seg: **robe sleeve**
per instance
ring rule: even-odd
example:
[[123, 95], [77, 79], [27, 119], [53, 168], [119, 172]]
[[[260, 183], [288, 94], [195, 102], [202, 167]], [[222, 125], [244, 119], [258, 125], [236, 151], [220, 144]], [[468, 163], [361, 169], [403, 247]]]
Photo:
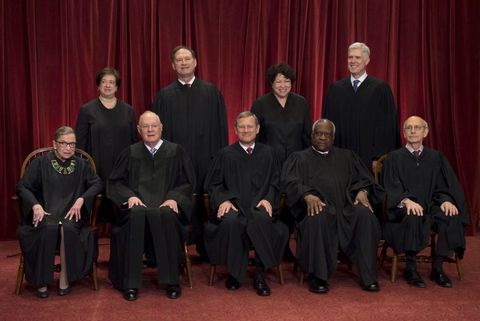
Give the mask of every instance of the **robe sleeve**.
[[310, 109], [307, 101], [305, 100], [304, 99], [305, 105], [304, 109], [305, 108], [303, 116], [303, 131], [302, 135], [303, 147], [306, 148], [311, 145], [311, 137], [312, 123], [310, 113]]
[[281, 177], [282, 185], [284, 188], [286, 196], [286, 205], [292, 209], [292, 215], [298, 220], [299, 217], [305, 215], [305, 211], [301, 210], [305, 207], [303, 197], [308, 194], [320, 196], [315, 190], [314, 188], [304, 184], [302, 180], [303, 174], [303, 168], [299, 153], [294, 153], [288, 157], [283, 166]]
[[165, 200], [171, 199], [175, 200], [180, 208], [181, 208], [183, 213], [190, 219], [190, 216], [192, 208], [192, 194], [196, 184], [194, 171], [193, 166], [191, 162], [183, 148], [179, 145], [177, 145], [177, 158], [181, 165], [177, 173], [174, 186], [172, 189], [167, 192]]
[[86, 108], [82, 106], [79, 113], [75, 129], [75, 133], [77, 141], [77, 148], [87, 151], [90, 131], [88, 119], [88, 112]]
[[120, 208], [125, 205], [130, 197], [137, 196], [133, 190], [129, 186], [129, 176], [128, 176], [130, 161], [130, 156], [131, 148], [125, 148], [122, 152], [118, 157], [115, 163], [110, 176], [107, 182], [107, 197], [111, 199]]
[[231, 201], [238, 209], [239, 202], [238, 204], [239, 195], [227, 189], [224, 182], [224, 176], [225, 166], [223, 150], [221, 150], [215, 157], [208, 172], [205, 180], [204, 189], [208, 192], [210, 200], [210, 204], [212, 213], [209, 214], [211, 218], [215, 218], [218, 207], [224, 202], [228, 200]]
[[400, 138], [397, 111], [394, 100], [392, 91], [386, 82], [382, 82], [382, 84], [378, 86], [377, 92], [374, 94], [378, 96], [378, 103], [380, 108], [377, 109], [377, 113], [372, 117], [375, 117], [375, 125], [373, 139], [373, 158], [376, 159], [387, 153], [400, 147]]
[[227, 121], [226, 108], [223, 96], [219, 90], [215, 87], [217, 99], [218, 128], [218, 131], [216, 132], [220, 137], [211, 137], [215, 140], [219, 140], [219, 145], [216, 151], [217, 151], [223, 147], [227, 146], [228, 142], [228, 125]]
[[40, 196], [42, 192], [41, 173], [41, 158], [35, 158], [26, 169], [25, 173], [17, 185], [16, 190], [17, 194], [21, 200], [22, 204], [22, 210], [24, 219], [32, 209], [33, 205], [38, 204], [45, 206], [37, 199], [40, 199], [39, 194]]
[[78, 182], [85, 184], [86, 189], [83, 193], [82, 196], [87, 204], [91, 205], [91, 202], [95, 196], [103, 191], [104, 185], [100, 177], [95, 173], [93, 171], [90, 167], [85, 160], [79, 158], [78, 161], [84, 162], [85, 178], [85, 182]]
[[371, 173], [364, 163], [356, 153], [351, 152], [352, 162], [352, 172], [351, 183], [349, 187], [350, 197], [353, 201], [360, 190], [367, 190], [369, 199], [373, 204], [379, 204], [383, 200], [385, 196], [385, 192], [383, 188], [374, 182], [374, 179]]

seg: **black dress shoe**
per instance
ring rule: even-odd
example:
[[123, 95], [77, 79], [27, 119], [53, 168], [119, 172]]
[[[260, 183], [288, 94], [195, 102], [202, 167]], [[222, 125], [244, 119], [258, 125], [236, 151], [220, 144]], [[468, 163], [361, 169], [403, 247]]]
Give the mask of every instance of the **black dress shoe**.
[[137, 299], [138, 297], [138, 293], [137, 289], [130, 288], [123, 291], [123, 298], [128, 301], [133, 301]]
[[35, 291], [35, 296], [42, 299], [48, 298], [49, 295], [48, 290], [44, 291], [37, 291], [39, 290]]
[[422, 278], [418, 273], [416, 270], [412, 270], [408, 269], [404, 271], [404, 277], [408, 284], [419, 288], [425, 288], [426, 286]]
[[254, 282], [254, 288], [256, 291], [257, 295], [262, 296], [269, 296], [271, 292], [271, 291], [267, 283], [264, 278], [256, 278]]
[[180, 297], [182, 292], [180, 286], [178, 285], [168, 285], [166, 292], [166, 296], [171, 299], [176, 299]]
[[439, 286], [446, 288], [451, 288], [452, 286], [451, 280], [449, 278], [443, 271], [432, 270], [430, 277], [431, 280], [436, 282]]
[[225, 287], [229, 290], [236, 290], [240, 288], [240, 284], [237, 279], [236, 280], [233, 276], [229, 275], [225, 283]]
[[380, 290], [380, 286], [379, 286], [378, 282], [374, 282], [370, 284], [362, 287], [362, 288], [364, 291], [373, 292], [378, 292]]
[[63, 289], [59, 288], [58, 289], [58, 294], [59, 296], [63, 296], [67, 295], [71, 293], [71, 288], [69, 285], [68, 287]]
[[320, 279], [316, 277], [310, 277], [309, 286], [309, 291], [315, 293], [323, 294], [328, 292], [329, 291], [328, 284], [325, 280]]

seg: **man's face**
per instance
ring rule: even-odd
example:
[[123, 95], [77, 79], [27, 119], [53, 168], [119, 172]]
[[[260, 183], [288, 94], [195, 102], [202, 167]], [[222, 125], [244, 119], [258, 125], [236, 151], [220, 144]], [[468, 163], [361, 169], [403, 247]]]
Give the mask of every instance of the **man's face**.
[[239, 140], [242, 144], [249, 145], [254, 142], [256, 137], [259, 132], [260, 126], [256, 124], [255, 119], [252, 115], [248, 117], [239, 119], [235, 128], [235, 132]]
[[329, 151], [333, 144], [334, 140], [333, 127], [330, 123], [326, 122], [319, 122], [315, 127], [312, 133], [312, 145], [318, 150], [324, 152]]
[[118, 88], [116, 84], [116, 80], [115, 76], [108, 74], [104, 76], [103, 76], [99, 85], [98, 88], [99, 91], [101, 96], [106, 98], [110, 98], [114, 97], [116, 92]]
[[428, 134], [428, 129], [421, 118], [413, 116], [413, 117], [408, 118], [404, 124], [403, 130], [403, 134], [405, 138], [409, 144], [422, 144], [423, 140]]
[[75, 152], [76, 140], [75, 134], [71, 133], [69, 134], [63, 135], [59, 137], [56, 141], [53, 141], [53, 146], [55, 150], [57, 156], [60, 160], [64, 161], [70, 158], [74, 155]]
[[369, 57], [365, 54], [363, 53], [361, 49], [350, 49], [348, 55], [348, 68], [351, 74], [356, 78], [360, 77], [362, 75], [366, 72], [366, 66], [368, 65], [369, 61]]
[[191, 51], [184, 49], [180, 49], [175, 53], [175, 57], [172, 63], [172, 67], [176, 72], [179, 78], [189, 78], [193, 77], [197, 63], [196, 59], [192, 55]]
[[159, 121], [158, 118], [153, 115], [146, 114], [142, 115], [139, 121], [139, 125], [137, 127], [142, 139], [148, 146], [153, 147], [160, 141], [161, 137], [162, 129], [162, 125]]
[[272, 84], [272, 89], [276, 97], [280, 98], [284, 98], [287, 97], [291, 90], [292, 84], [291, 80], [285, 77], [283, 74], [279, 73]]

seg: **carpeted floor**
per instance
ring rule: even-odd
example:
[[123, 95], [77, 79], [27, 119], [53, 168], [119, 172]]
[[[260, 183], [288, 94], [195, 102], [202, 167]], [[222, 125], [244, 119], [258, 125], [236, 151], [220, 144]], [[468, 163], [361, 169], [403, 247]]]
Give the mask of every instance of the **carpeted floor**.
[[[330, 292], [325, 295], [318, 295], [308, 292], [306, 285], [300, 286], [292, 270], [293, 264], [284, 264], [285, 285], [279, 285], [276, 274], [272, 272], [268, 277], [272, 292], [271, 297], [258, 297], [253, 290], [250, 280], [237, 291], [231, 292], [224, 289], [225, 267], [218, 267], [216, 284], [212, 287], [207, 287], [208, 264], [193, 264], [193, 289], [183, 288], [183, 296], [177, 300], [170, 300], [165, 297], [163, 288], [155, 285], [153, 270], [145, 270], [143, 286], [137, 301], [129, 302], [123, 300], [121, 293], [112, 288], [107, 279], [108, 239], [101, 239], [99, 269], [100, 291], [92, 291], [92, 283], [88, 278], [74, 284], [72, 293], [64, 297], [57, 296], [52, 287], [49, 298], [44, 301], [33, 296], [33, 288], [24, 284], [20, 296], [13, 295], [19, 256], [6, 257], [19, 252], [17, 241], [0, 242], [0, 320], [186, 320], [296, 320], [336, 320], [340, 321], [369, 320], [381, 321], [386, 320], [429, 320], [480, 320], [480, 237], [468, 237], [468, 247], [464, 261], [465, 276], [463, 281], [458, 281], [454, 264], [445, 265], [445, 270], [452, 279], [454, 288], [448, 289], [440, 288], [427, 279], [430, 271], [428, 264], [418, 267], [427, 284], [426, 290], [409, 287], [401, 278], [395, 283], [388, 281], [389, 265], [379, 272], [380, 293], [368, 293], [361, 290], [354, 272], [349, 272], [346, 266], [340, 265], [330, 281]], [[401, 264], [399, 275], [404, 270]]]

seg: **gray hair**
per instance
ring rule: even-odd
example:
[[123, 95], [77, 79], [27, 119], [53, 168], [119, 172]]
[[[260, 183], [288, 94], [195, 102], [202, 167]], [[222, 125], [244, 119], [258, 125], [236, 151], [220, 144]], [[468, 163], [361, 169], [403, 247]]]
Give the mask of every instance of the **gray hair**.
[[358, 42], [354, 42], [356, 43], [353, 43], [349, 46], [348, 51], [355, 49], [360, 49], [364, 55], [365, 54], [368, 58], [370, 55], [370, 50], [368, 46], [364, 43]]
[[312, 132], [314, 131], [316, 126], [321, 123], [327, 123], [331, 124], [331, 125], [333, 129], [333, 134], [335, 137], [336, 128], [335, 124], [331, 121], [329, 119], [323, 118], [325, 119], [319, 119], [313, 123], [312, 128]]
[[256, 126], [260, 125], [258, 119], [256, 115], [250, 111], [244, 111], [240, 113], [239, 113], [236, 118], [235, 121], [235, 127], [237, 127], [238, 121], [241, 119], [250, 117], [254, 117]]
[[74, 134], [75, 136], [75, 132], [74, 129], [68, 126], [63, 126], [59, 128], [58, 128], [55, 133], [54, 136], [54, 140], [56, 141], [62, 136], [70, 134]]

